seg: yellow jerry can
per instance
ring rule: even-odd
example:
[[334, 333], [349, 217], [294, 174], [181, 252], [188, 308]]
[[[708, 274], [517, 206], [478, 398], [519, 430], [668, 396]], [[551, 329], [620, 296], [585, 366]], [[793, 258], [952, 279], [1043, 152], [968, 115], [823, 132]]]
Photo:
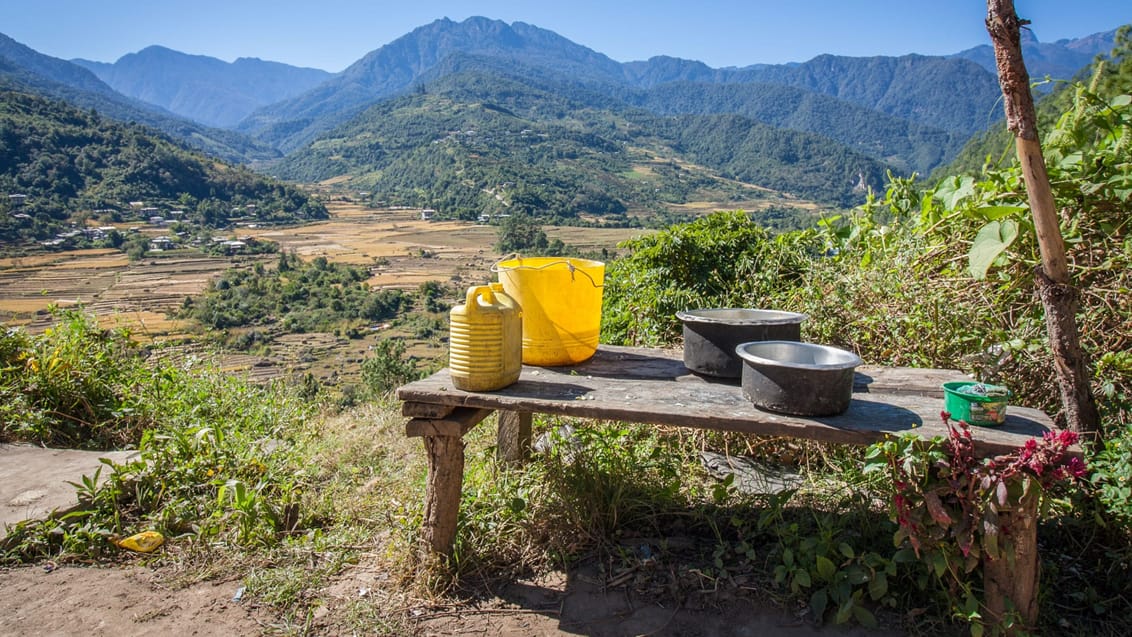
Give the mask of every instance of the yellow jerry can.
[[453, 386], [466, 391], [491, 391], [504, 388], [519, 379], [522, 362], [522, 326], [521, 309], [516, 301], [504, 291], [500, 283], [468, 288], [465, 304], [453, 307], [450, 312], [449, 365]]

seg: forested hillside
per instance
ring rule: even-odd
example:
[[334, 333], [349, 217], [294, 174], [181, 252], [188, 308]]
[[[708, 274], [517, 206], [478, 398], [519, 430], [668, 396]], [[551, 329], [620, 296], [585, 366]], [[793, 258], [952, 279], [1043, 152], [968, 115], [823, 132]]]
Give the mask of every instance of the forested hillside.
[[887, 115], [841, 99], [786, 85], [762, 83], [738, 83], [720, 84], [689, 82], [669, 82], [644, 91], [627, 91], [623, 96], [626, 102], [660, 115], [693, 114], [728, 114], [739, 115], [775, 128], [816, 134], [837, 142], [874, 159], [885, 162], [901, 173], [925, 172], [954, 155], [968, 138], [966, 134]]
[[325, 208], [300, 190], [242, 168], [211, 159], [185, 149], [146, 127], [118, 123], [91, 111], [82, 111], [63, 103], [12, 90], [0, 89], [0, 194], [0, 240], [11, 242], [48, 239], [67, 225], [89, 218], [110, 221], [137, 214], [130, 202], [144, 202], [145, 206], [163, 205], [183, 210], [185, 220], [213, 227], [226, 225], [230, 216], [245, 215], [246, 211], [234, 213], [233, 207], [254, 204], [254, 219], [279, 222], [325, 218]]
[[339, 175], [350, 175], [352, 184], [387, 202], [431, 207], [446, 215], [473, 219], [482, 214], [525, 212], [567, 223], [581, 215], [617, 215], [629, 209], [663, 211], [666, 204], [687, 202], [709, 190], [735, 193], [735, 198], [752, 197], [755, 185], [840, 206], [862, 199], [865, 185], [880, 186], [887, 166], [824, 137], [775, 129], [739, 115], [661, 117], [640, 109], [592, 107], [573, 98], [577, 93], [534, 88], [530, 80], [470, 71], [447, 75], [413, 95], [381, 103], [286, 158], [274, 170], [289, 179], [320, 180]]

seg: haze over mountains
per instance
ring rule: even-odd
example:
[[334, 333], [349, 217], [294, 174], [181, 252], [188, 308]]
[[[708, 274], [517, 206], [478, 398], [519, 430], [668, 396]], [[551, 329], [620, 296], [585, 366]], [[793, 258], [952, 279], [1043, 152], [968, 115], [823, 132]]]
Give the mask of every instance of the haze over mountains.
[[331, 77], [331, 73], [317, 69], [301, 68], [254, 58], [240, 58], [230, 64], [208, 56], [189, 55], [159, 46], [150, 46], [136, 53], [125, 55], [112, 64], [76, 59], [71, 61], [89, 70], [119, 93], [165, 108], [172, 112], [210, 126], [232, 127], [256, 108], [286, 99], [314, 87]]
[[[1002, 116], [990, 47], [978, 47], [946, 57], [920, 56], [854, 58], [824, 55], [803, 63], [714, 69], [695, 61], [662, 56], [623, 64], [538, 26], [472, 17], [463, 21], [437, 20], [369, 53], [338, 74], [246, 58], [230, 63], [153, 46], [110, 63], [49, 58], [0, 35], [0, 83], [98, 110], [111, 117], [144, 123], [214, 154], [247, 162], [287, 156], [272, 172], [301, 180], [345, 175], [383, 199], [423, 205], [449, 201], [462, 217], [479, 208], [522, 201], [521, 184], [542, 183], [538, 204], [566, 209], [569, 189], [606, 183], [595, 209], [649, 206], [624, 178], [648, 160], [691, 164], [704, 180], [737, 180], [836, 205], [853, 205], [868, 187], [881, 187], [885, 171], [923, 174], [950, 160], [973, 134], [986, 129]], [[1112, 46], [1114, 31], [1050, 44], [1029, 37], [1023, 47], [1032, 77], [1066, 78]], [[679, 190], [679, 176], [661, 180], [656, 190]], [[514, 161], [525, 153], [538, 154], [538, 160]], [[473, 136], [452, 138], [453, 131], [474, 132]], [[486, 156], [496, 163], [489, 169], [479, 165]]]

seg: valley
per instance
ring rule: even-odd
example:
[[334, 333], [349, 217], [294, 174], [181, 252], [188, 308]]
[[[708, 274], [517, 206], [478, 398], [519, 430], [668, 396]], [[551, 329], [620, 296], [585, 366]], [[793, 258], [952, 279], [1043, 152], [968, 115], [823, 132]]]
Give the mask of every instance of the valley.
[[[371, 326], [369, 335], [354, 339], [331, 333], [273, 334], [268, 346], [255, 352], [214, 354], [207, 333], [192, 321], [172, 317], [188, 297], [199, 295], [228, 268], [253, 268], [256, 263], [273, 264], [278, 255], [212, 256], [188, 249], [149, 253], [144, 259], [131, 262], [123, 252], [111, 249], [87, 249], [0, 259], [0, 323], [40, 333], [54, 322], [49, 308], [79, 308], [96, 316], [102, 328], [123, 328], [161, 357], [214, 356], [222, 369], [261, 381], [312, 372], [321, 382], [335, 384], [355, 377], [359, 364], [377, 338], [406, 338], [409, 354], [425, 361], [443, 357], [447, 352], [441, 337], [415, 338], [410, 331], [385, 323]], [[368, 268], [372, 276], [367, 283], [374, 289], [398, 288], [412, 291], [427, 281], [440, 282], [451, 295], [446, 301], [456, 303], [460, 289], [492, 279], [490, 266], [501, 257], [496, 253], [497, 227], [468, 222], [423, 220], [420, 209], [374, 209], [339, 198], [328, 201], [329, 220], [288, 227], [240, 228], [239, 236], [276, 242], [280, 249], [309, 261], [318, 257]], [[615, 251], [618, 243], [648, 230], [626, 228], [546, 227], [547, 235], [587, 252]], [[154, 236], [162, 230], [153, 227], [144, 231]]]

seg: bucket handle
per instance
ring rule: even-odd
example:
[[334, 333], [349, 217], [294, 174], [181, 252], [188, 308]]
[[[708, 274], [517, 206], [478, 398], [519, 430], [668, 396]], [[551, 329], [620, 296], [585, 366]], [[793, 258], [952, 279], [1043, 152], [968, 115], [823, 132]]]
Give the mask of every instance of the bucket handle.
[[511, 268], [499, 268], [500, 264], [506, 261], [514, 259], [522, 263], [522, 257], [517, 253], [511, 253], [492, 265], [490, 269], [493, 273], [499, 273], [505, 270], [517, 270], [521, 269], [534, 270], [540, 270], [554, 266], [565, 264], [570, 272], [572, 281], [575, 280], [575, 273], [579, 272], [586, 277], [594, 288], [602, 289], [605, 285], [598, 285], [590, 274], [580, 269], [576, 266], [568, 259], [564, 259], [547, 263], [540, 266], [527, 266], [521, 265]]

